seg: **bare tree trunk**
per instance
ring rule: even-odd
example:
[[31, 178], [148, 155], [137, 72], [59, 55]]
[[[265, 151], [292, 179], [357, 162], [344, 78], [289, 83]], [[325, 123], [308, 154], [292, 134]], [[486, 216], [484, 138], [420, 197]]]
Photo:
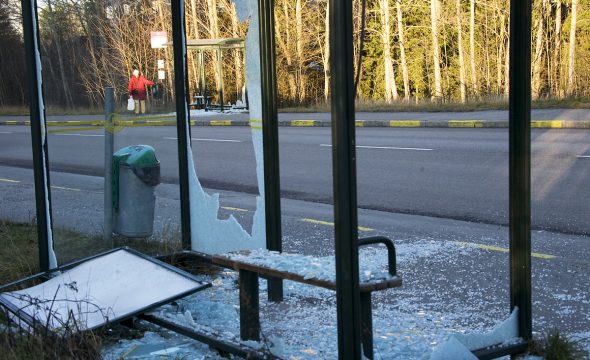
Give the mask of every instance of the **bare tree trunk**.
[[[490, 94], [491, 85], [490, 54], [489, 56], [490, 47], [489, 36], [490, 30], [484, 32], [484, 40], [483, 44], [485, 60], [486, 64], [485, 79], [486, 88], [485, 91], [484, 96]], [[487, 0], [483, 0], [484, 2], [484, 7], [483, 7], [485, 22], [485, 29], [490, 29], [488, 14], [489, 7], [488, 6]]]
[[[191, 21], [193, 36], [194, 39], [200, 39], [200, 34], [198, 24], [198, 16], [196, 4], [196, 0], [190, 0], [191, 16]], [[193, 80], [195, 84], [195, 89], [199, 87], [199, 70], [197, 67], [198, 60], [197, 62], [198, 55], [199, 56], [197, 52], [193, 51], [191, 55], [192, 55], [192, 60], [191, 64], [193, 75]], [[200, 66], [204, 66], [201, 63]], [[203, 89], [199, 89], [200, 92]]]
[[502, 70], [504, 63], [505, 40], [506, 34], [506, 17], [502, 9], [498, 8], [499, 17], [500, 35], [498, 41], [498, 50], [496, 60], [496, 75], [497, 95], [502, 94], [502, 87], [504, 78]]
[[303, 9], [302, 0], [296, 0], [295, 4], [296, 6], [295, 12], [296, 26], [296, 49], [298, 64], [299, 92], [299, 101], [304, 101], [306, 97], [306, 77], [304, 63], [305, 59], [304, 50], [304, 43], [303, 22]]
[[532, 78], [531, 95], [534, 100], [539, 99], [541, 91], [542, 85], [541, 75], [542, 67], [543, 46], [544, 24], [543, 15], [546, 4], [546, 0], [542, 0], [539, 11], [538, 16], [536, 37], [534, 50], [535, 49], [534, 55], [532, 61]]
[[[173, 75], [171, 61], [172, 58], [170, 54], [170, 47], [168, 47], [163, 50], [165, 63], [165, 72], [167, 80], [168, 86], [168, 93], [170, 94], [171, 100], [175, 97], [174, 88]], [[160, 25], [163, 30], [167, 23], [165, 19], [164, 14], [162, 7], [162, 2], [159, 1], [157, 6], [158, 8], [158, 15], [160, 19]]]
[[[58, 68], [60, 75], [61, 84], [66, 108], [73, 108], [73, 102], [70, 89], [69, 89], [66, 78], [64, 60], [62, 50], [62, 43], [59, 35], [51, 24], [49, 27], [49, 32], [51, 36], [54, 45], [56, 49], [57, 58], [58, 62]], [[47, 7], [50, 13], [53, 14], [53, 10], [51, 1], [47, 0]], [[50, 19], [50, 24], [53, 22]]]
[[460, 80], [460, 90], [461, 102], [464, 103], [466, 102], [466, 81], [465, 66], [463, 54], [462, 35], [462, 24], [461, 20], [462, 16], [461, 5], [461, 0], [456, 0], [456, 18], [457, 16], [458, 49]]
[[479, 97], [479, 91], [478, 86], [476, 69], [475, 48], [475, 0], [470, 0], [470, 56], [471, 74], [472, 90], [475, 98]]
[[329, 13], [330, 11], [329, 6], [329, 2], [327, 2], [325, 18], [325, 30], [324, 53], [323, 60], [324, 82], [324, 97], [327, 102], [329, 100], [330, 80], [330, 75], [329, 71], [330, 65], [330, 48], [329, 25], [330, 27], [329, 18]]
[[391, 37], [391, 25], [389, 4], [389, 0], [379, 0], [381, 29], [381, 36], [383, 49], [385, 88], [385, 99], [389, 104], [393, 100], [397, 100], [397, 89], [395, 81], [395, 76], [393, 67], [393, 63], [391, 45], [390, 41]]
[[[242, 54], [242, 50], [237, 50], [233, 52], [234, 66], [236, 78], [235, 79], [237, 97], [241, 100], [241, 93], [244, 80], [243, 63]], [[239, 25], [240, 27], [238, 16], [235, 8], [231, 2], [228, 2], [227, 5], [229, 12], [231, 20], [232, 30], [232, 36], [236, 38], [242, 37], [239, 31]]]
[[434, 77], [434, 94], [432, 95], [432, 99], [437, 102], [441, 101], [442, 97], [442, 85], [440, 63], [439, 45], [438, 38], [438, 17], [440, 6], [440, 0], [431, 0], [431, 25], [432, 39], [433, 55]]
[[410, 95], [409, 76], [405, 50], [405, 44], [404, 33], [403, 20], [401, 8], [401, 0], [396, 0], [397, 19], [398, 35], [398, 39], [400, 50], [400, 59], [402, 70], [403, 79], [404, 87], [404, 101], [409, 101]]
[[[207, 0], [208, 13], [209, 29], [209, 34], [212, 39], [219, 39], [219, 26], [217, 4], [217, 0]], [[216, 69], [219, 69], [219, 60], [217, 56], [212, 56], [212, 64], [215, 74], [216, 88], [219, 89], [221, 85], [222, 81], [221, 76], [223, 75]]]
[[570, 39], [569, 40], [569, 53], [568, 74], [566, 96], [573, 96], [575, 88], [575, 78], [574, 80], [575, 63], [576, 34], [577, 10], [577, 4], [578, 0], [572, 0], [571, 11]]
[[555, 43], [553, 64], [554, 68], [554, 72], [553, 87], [558, 98], [562, 99], [564, 95], [562, 90], [561, 81], [561, 50], [562, 44], [561, 44], [562, 12], [562, 0], [556, 0], [555, 29]]
[[[504, 77], [504, 98], [507, 99], [509, 98], [510, 80], [509, 82], [510, 76], [509, 77], [510, 65], [510, 43], [509, 39], [507, 39], [506, 44], [505, 56]], [[511, 25], [507, 24], [507, 28], [509, 29]], [[508, 24], [510, 21], [508, 17], [508, 19]]]
[[290, 16], [288, 6], [288, 0], [282, 0], [281, 3], [283, 12], [284, 28], [285, 38], [281, 34], [281, 21], [276, 21], [275, 24], [277, 32], [276, 38], [279, 49], [283, 52], [287, 66], [286, 70], [288, 82], [288, 89], [289, 99], [293, 100], [297, 99], [296, 89], [296, 81], [293, 72], [293, 56], [289, 47], [291, 43], [290, 26]]

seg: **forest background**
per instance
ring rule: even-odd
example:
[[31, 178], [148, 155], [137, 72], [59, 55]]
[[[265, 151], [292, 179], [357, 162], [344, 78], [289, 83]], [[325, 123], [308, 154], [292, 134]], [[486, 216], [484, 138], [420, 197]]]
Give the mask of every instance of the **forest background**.
[[[385, 104], [505, 102], [508, 96], [509, 42], [509, 0], [366, 0], [366, 24], [362, 32], [362, 0], [352, 0], [354, 8], [355, 57], [358, 57], [362, 37], [364, 43], [358, 89], [358, 100]], [[157, 59], [164, 59], [166, 78], [162, 80], [165, 103], [174, 101], [173, 86], [172, 49], [151, 49], [150, 32], [166, 31], [171, 41], [170, 0], [41, 0], [39, 4], [39, 20], [46, 104], [64, 109], [102, 107], [105, 86], [114, 86], [120, 99], [125, 99], [127, 82], [134, 66], [138, 66], [148, 79], [158, 79]], [[590, 0], [534, 0], [532, 28], [532, 95], [534, 100], [590, 99]], [[278, 92], [281, 106], [305, 106], [328, 103], [330, 82], [329, 65], [328, 2], [324, 0], [275, 0], [275, 16]], [[15, 0], [0, 0], [0, 107], [23, 107], [27, 104], [26, 71], [22, 34], [20, 2]], [[232, 0], [186, 0], [187, 38], [193, 39], [244, 38], [248, 23], [240, 23]], [[243, 50], [225, 50], [222, 62], [226, 101], [234, 102], [241, 97], [245, 71]], [[205, 66], [208, 88], [215, 89], [220, 81], [215, 53], [205, 52]], [[197, 92], [198, 76], [196, 52], [188, 52], [189, 84], [193, 96]]]

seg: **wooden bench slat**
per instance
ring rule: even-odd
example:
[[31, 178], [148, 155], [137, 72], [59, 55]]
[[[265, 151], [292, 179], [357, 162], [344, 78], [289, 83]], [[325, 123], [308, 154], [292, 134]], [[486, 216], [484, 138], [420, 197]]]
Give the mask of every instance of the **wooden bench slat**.
[[[305, 261], [314, 263], [323, 259], [268, 251], [264, 250], [257, 250], [253, 251], [244, 251], [218, 255], [214, 255], [212, 258], [213, 263], [238, 271], [245, 270], [255, 272], [261, 275], [266, 276], [290, 280], [320, 287], [336, 291], [336, 285], [335, 280], [329, 280], [322, 278], [317, 278], [309, 275], [310, 268], [307, 267], [298, 272], [294, 268], [290, 271], [274, 269], [268, 266], [260, 259], [265, 256], [270, 257], [277, 261], [283, 261], [287, 262], [291, 260], [302, 262], [305, 267]], [[401, 278], [397, 276], [391, 276], [387, 272], [383, 272], [374, 278], [363, 281], [358, 285], [361, 292], [368, 292], [401, 286], [402, 282]]]

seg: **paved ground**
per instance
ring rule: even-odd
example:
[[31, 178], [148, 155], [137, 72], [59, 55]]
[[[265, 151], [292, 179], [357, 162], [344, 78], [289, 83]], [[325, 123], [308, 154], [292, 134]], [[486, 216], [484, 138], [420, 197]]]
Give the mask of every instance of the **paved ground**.
[[[429, 336], [444, 329], [451, 331], [459, 329], [486, 329], [508, 315], [508, 233], [506, 227], [419, 216], [396, 214], [371, 210], [359, 210], [360, 236], [383, 235], [395, 240], [399, 254], [399, 269], [404, 279], [404, 287], [377, 294], [375, 298], [375, 327], [377, 336], [386, 336], [399, 321], [408, 321], [412, 332], [407, 336]], [[533, 311], [535, 332], [542, 334], [554, 327], [583, 341], [584, 346], [590, 349], [590, 281], [587, 275], [590, 270], [588, 237], [567, 235], [535, 230], [532, 234], [533, 259]], [[60, 173], [54, 173], [52, 179], [55, 228], [68, 228], [76, 231], [100, 235], [102, 231], [103, 206], [102, 177]], [[285, 251], [317, 255], [332, 255], [334, 250], [332, 206], [283, 198], [282, 205], [283, 242]], [[264, 321], [289, 343], [301, 346], [310, 343], [307, 320], [301, 319], [294, 332], [282, 328], [284, 312], [294, 317], [302, 311], [328, 317], [321, 331], [333, 331], [333, 294], [310, 288], [291, 284], [287, 287], [288, 301], [280, 306], [263, 301]], [[15, 182], [0, 182], [0, 196], [3, 200], [0, 210], [0, 218], [9, 218], [16, 221], [30, 221], [34, 216], [34, 196], [31, 169], [0, 167], [0, 174], [10, 174]], [[174, 235], [179, 223], [178, 185], [161, 185], [157, 187], [156, 223], [155, 230], [165, 238]], [[221, 210], [218, 217], [235, 216], [246, 230], [250, 229], [255, 205], [253, 196], [243, 193], [220, 191]], [[238, 300], [235, 294], [220, 295], [225, 286], [205, 295], [199, 295], [180, 304], [192, 311], [197, 321], [203, 321], [201, 304], [216, 301], [207, 311], [228, 307]], [[215, 318], [209, 325], [222, 331], [237, 331], [237, 327]], [[385, 261], [382, 253], [362, 259], [374, 261]], [[56, 244], [68, 240], [56, 232]]]

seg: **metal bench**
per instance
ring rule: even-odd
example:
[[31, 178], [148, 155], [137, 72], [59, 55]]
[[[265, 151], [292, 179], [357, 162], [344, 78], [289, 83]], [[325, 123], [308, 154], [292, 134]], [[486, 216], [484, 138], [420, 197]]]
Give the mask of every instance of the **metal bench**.
[[[336, 291], [335, 268], [331, 259], [274, 252], [266, 250], [254, 250], [215, 255], [212, 259], [213, 263], [239, 272], [240, 320], [240, 335], [243, 340], [260, 340], [259, 296], [259, 276], [290, 280]], [[382, 244], [387, 247], [388, 255], [388, 271], [368, 274], [362, 271], [361, 267], [359, 288], [361, 300], [361, 333], [364, 354], [368, 359], [373, 359], [372, 305], [371, 298], [372, 292], [401, 286], [402, 281], [396, 272], [396, 260], [395, 249], [392, 241], [384, 237], [370, 237], [359, 240], [359, 247], [365, 245]]]
[[193, 107], [197, 109], [203, 109], [208, 110], [211, 105], [211, 102], [213, 97], [208, 95], [207, 96], [201, 95], [196, 95], [194, 96], [193, 97], [193, 102], [189, 104], [189, 107]]

